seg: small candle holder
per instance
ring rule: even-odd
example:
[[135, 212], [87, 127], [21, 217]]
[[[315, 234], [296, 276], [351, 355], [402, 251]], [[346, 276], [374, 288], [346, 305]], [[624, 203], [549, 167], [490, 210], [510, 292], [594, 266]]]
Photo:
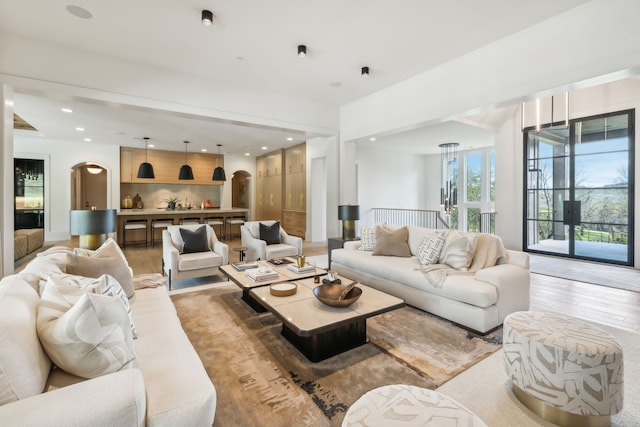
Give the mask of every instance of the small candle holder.
[[320, 284], [320, 277], [317, 273], [317, 266], [315, 262], [314, 265], [314, 283], [318, 284], [319, 282]]

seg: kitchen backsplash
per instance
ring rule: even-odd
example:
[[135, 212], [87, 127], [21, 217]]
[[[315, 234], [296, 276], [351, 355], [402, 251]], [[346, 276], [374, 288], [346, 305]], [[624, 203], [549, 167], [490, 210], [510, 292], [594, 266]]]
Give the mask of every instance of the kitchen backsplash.
[[[193, 207], [200, 207], [202, 202], [209, 201], [212, 207], [220, 207], [220, 203], [222, 191], [222, 186], [215, 185], [161, 184], [146, 184], [133, 183], [129, 184], [121, 184], [120, 191], [121, 199], [124, 200], [128, 194], [133, 198], [138, 194], [140, 197], [144, 208], [148, 209], [159, 208], [166, 208], [167, 204], [165, 200], [174, 197], [178, 199], [180, 204], [185, 207], [187, 202]], [[120, 207], [123, 208], [122, 201]]]

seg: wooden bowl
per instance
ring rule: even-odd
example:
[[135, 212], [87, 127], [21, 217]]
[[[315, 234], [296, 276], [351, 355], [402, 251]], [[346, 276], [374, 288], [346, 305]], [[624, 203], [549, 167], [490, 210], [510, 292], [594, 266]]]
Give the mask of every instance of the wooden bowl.
[[342, 300], [340, 296], [345, 286], [338, 284], [323, 284], [314, 288], [313, 291], [314, 296], [320, 301], [325, 304], [334, 307], [346, 307], [356, 302], [362, 293], [362, 289], [354, 286], [345, 296]]
[[297, 290], [297, 284], [293, 282], [281, 282], [275, 283], [270, 285], [270, 291], [271, 295], [280, 297], [289, 296], [296, 294]]

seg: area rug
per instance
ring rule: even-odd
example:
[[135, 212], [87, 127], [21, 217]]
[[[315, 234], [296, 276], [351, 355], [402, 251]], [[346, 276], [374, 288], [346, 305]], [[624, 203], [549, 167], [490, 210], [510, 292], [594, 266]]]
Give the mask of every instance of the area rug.
[[241, 300], [238, 288], [232, 285], [172, 295], [172, 299], [184, 328], [200, 357], [217, 390], [218, 400], [214, 427], [235, 426], [340, 426], [347, 408], [367, 391], [386, 384], [403, 383], [432, 389], [501, 348], [500, 342], [493, 342], [501, 333], [482, 339], [444, 320], [406, 307], [369, 320], [370, 343], [318, 363], [311, 363], [280, 335], [281, 323], [270, 313], [257, 314]]

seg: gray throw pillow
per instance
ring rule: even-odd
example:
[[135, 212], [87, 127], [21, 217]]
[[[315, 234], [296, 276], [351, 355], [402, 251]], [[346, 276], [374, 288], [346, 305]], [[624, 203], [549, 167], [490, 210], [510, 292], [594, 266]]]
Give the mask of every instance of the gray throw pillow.
[[403, 257], [410, 257], [411, 255], [410, 249], [408, 243], [409, 232], [407, 227], [402, 227], [395, 230], [391, 230], [379, 225], [376, 228], [376, 243], [372, 255], [381, 255]]
[[276, 222], [270, 226], [265, 224], [261, 223], [259, 228], [260, 232], [260, 239], [265, 241], [267, 245], [278, 244], [280, 243], [280, 222]]
[[184, 243], [183, 253], [193, 253], [204, 252], [209, 251], [206, 226], [202, 225], [193, 231], [184, 228], [180, 228], [180, 233]]

